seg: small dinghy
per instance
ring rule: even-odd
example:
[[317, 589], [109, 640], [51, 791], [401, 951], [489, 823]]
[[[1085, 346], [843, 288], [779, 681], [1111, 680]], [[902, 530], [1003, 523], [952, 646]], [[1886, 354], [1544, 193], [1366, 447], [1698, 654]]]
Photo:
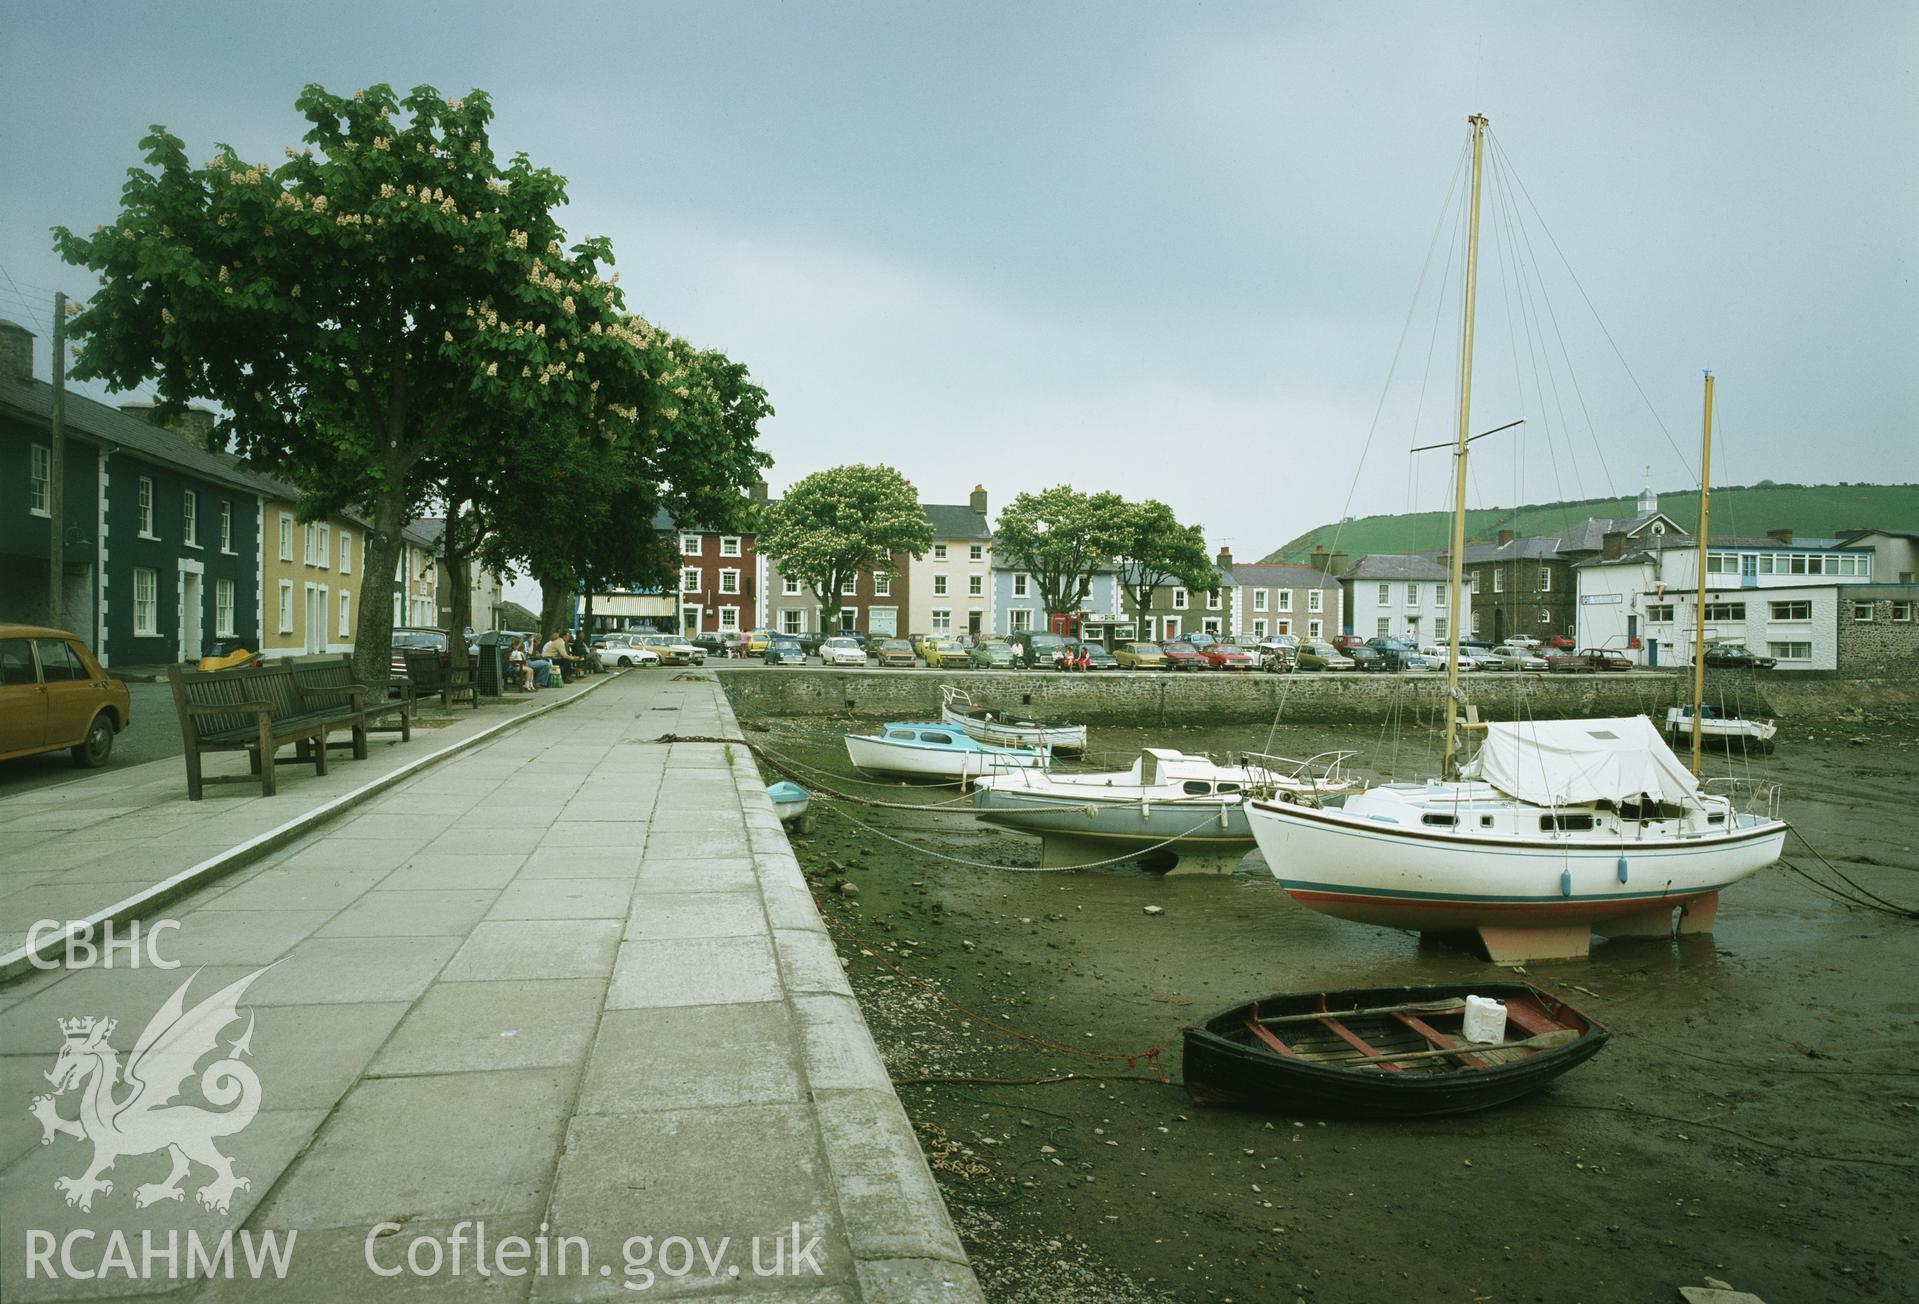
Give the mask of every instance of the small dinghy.
[[791, 824], [805, 815], [810, 807], [810, 792], [796, 783], [788, 781], [781, 781], [767, 787], [767, 793], [782, 824]]
[[845, 741], [850, 760], [859, 770], [905, 778], [969, 780], [1014, 769], [1043, 766], [1047, 758], [1046, 751], [1000, 747], [980, 742], [950, 725], [930, 722], [895, 722], [886, 724], [878, 735], [846, 734]]
[[[1485, 983], [1377, 988], [1273, 995], [1220, 1012], [1184, 1033], [1184, 1082], [1194, 1099], [1302, 1114], [1400, 1119], [1460, 1114], [1499, 1105], [1532, 1092], [1596, 1054], [1610, 1037], [1605, 1028], [1558, 998], [1525, 983]], [[1469, 996], [1504, 1003], [1504, 1025], [1496, 1040], [1469, 1041], [1465, 1027]]]
[[[1774, 751], [1777, 728], [1775, 721], [1744, 718], [1735, 710], [1705, 704], [1700, 713], [1700, 730], [1703, 744], [1722, 746], [1730, 751], [1752, 751], [1770, 753]], [[1665, 717], [1665, 732], [1674, 749], [1690, 747], [1693, 730], [1692, 707], [1688, 704], [1669, 708]]]
[[942, 689], [942, 718], [946, 723], [958, 727], [975, 740], [1001, 746], [1046, 749], [1057, 752], [1084, 752], [1088, 735], [1086, 726], [1038, 719], [981, 705], [959, 688], [949, 686]]

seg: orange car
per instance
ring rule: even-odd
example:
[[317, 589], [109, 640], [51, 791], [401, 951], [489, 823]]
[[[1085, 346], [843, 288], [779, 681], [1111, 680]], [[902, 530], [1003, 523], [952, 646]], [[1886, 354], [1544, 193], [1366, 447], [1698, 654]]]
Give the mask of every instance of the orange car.
[[77, 634], [44, 627], [0, 624], [0, 760], [68, 748], [78, 766], [90, 768], [105, 764], [111, 753], [115, 736], [130, 722], [130, 697], [124, 682], [109, 677]]

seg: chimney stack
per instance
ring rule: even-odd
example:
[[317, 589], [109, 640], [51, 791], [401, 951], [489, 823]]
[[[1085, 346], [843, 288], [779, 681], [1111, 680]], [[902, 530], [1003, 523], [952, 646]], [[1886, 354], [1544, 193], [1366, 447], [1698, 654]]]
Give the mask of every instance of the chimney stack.
[[970, 496], [970, 504], [972, 509], [983, 517], [988, 514], [988, 496], [983, 486], [976, 484]]
[[755, 480], [750, 489], [750, 497], [753, 502], [767, 502], [769, 497], [769, 489], [766, 481], [762, 478]]
[[1348, 553], [1342, 551], [1335, 551], [1330, 556], [1327, 573], [1335, 577], [1340, 575], [1349, 568], [1350, 561]]
[[1496, 540], [1496, 546], [1503, 547], [1513, 542], [1515, 538], [1515, 533], [1510, 529], [1501, 528], [1497, 533]]
[[0, 376], [23, 383], [31, 383], [33, 376], [33, 347], [34, 335], [24, 327], [9, 320], [0, 319]]
[[1233, 563], [1230, 547], [1221, 546], [1216, 557], [1216, 567], [1223, 571], [1230, 569]]
[[1792, 545], [1794, 538], [1794, 532], [1790, 529], [1775, 529], [1767, 531], [1767, 537], [1785, 545]]
[[206, 448], [214, 428], [216, 416], [211, 410], [196, 406], [187, 408], [172, 422], [162, 426], [155, 419], [155, 404], [143, 401], [130, 401], [117, 405], [122, 412], [145, 423], [169, 430], [188, 443], [201, 448]]
[[1623, 556], [1627, 536], [1625, 531], [1608, 531], [1603, 534], [1602, 545], [1602, 558], [1609, 560], [1617, 560]]

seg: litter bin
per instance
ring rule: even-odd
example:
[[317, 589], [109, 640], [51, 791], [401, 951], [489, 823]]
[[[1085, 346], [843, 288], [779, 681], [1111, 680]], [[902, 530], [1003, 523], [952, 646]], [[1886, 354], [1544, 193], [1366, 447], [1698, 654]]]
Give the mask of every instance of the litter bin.
[[476, 683], [481, 694], [492, 696], [502, 695], [505, 676], [506, 638], [496, 631], [488, 631], [479, 635], [474, 653]]

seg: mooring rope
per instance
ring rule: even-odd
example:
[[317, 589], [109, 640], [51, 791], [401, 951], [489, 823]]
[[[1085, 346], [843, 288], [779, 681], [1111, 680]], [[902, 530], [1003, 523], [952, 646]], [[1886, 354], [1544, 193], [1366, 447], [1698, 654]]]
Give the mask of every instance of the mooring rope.
[[1132, 861], [1168, 846], [1216, 822], [1216, 817], [1211, 816], [1189, 829], [1154, 844], [1132, 849], [1118, 856], [1098, 861], [1062, 866], [1020, 866], [972, 860], [920, 846], [895, 836], [861, 820], [835, 805], [828, 804], [825, 808], [857, 825], [868, 832], [922, 855], [968, 867], [1020, 873], [1065, 873], [1106, 867]]

